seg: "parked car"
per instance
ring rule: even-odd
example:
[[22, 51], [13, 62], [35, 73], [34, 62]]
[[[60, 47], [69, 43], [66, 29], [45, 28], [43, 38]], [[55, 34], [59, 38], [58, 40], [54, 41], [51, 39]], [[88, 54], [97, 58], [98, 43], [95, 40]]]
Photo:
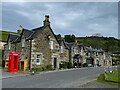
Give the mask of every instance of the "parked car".
[[93, 65], [92, 64], [88, 64], [88, 67], [93, 67]]

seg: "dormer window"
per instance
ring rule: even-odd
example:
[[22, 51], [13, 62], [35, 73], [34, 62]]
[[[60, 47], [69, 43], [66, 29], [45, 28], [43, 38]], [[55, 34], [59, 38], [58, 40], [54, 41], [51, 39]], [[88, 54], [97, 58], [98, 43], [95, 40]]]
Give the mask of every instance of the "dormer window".
[[22, 47], [25, 47], [25, 37], [23, 35], [22, 40]]
[[9, 40], [8, 45], [9, 51], [11, 48], [11, 42]]

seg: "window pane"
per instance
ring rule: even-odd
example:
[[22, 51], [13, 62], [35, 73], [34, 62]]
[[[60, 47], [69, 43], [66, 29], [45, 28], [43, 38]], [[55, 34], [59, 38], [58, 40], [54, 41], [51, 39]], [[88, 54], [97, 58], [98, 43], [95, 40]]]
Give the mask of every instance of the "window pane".
[[36, 62], [39, 63], [40, 61], [40, 59], [36, 59]]
[[40, 54], [39, 55], [38, 53], [37, 58], [40, 58]]
[[50, 48], [53, 49], [53, 41], [50, 41]]

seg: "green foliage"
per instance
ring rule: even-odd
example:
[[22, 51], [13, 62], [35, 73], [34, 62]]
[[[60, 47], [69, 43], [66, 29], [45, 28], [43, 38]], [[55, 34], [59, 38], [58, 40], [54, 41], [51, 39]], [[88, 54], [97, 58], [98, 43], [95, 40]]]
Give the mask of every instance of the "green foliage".
[[84, 62], [83, 67], [88, 67], [88, 65], [89, 64], [85, 63]]
[[59, 34], [55, 36], [57, 37], [55, 38], [60, 39], [61, 38], [61, 34]]
[[66, 69], [67, 67], [67, 62], [61, 62], [60, 65], [60, 70], [62, 68]]
[[97, 81], [100, 82], [107, 84], [120, 86], [120, 78], [119, 77], [120, 73], [119, 72], [118, 74], [119, 70], [115, 71], [112, 72], [114, 73], [109, 73], [101, 74], [98, 76]]
[[100, 82], [105, 81], [105, 75], [104, 74], [100, 74], [98, 78], [97, 77], [97, 81], [102, 81]]
[[120, 70], [114, 70], [113, 73], [107, 73], [106, 75], [106, 79], [104, 80], [109, 81], [110, 81], [118, 83], [120, 83], [120, 76], [119, 78], [120, 74]]
[[63, 62], [61, 63], [60, 64], [60, 70], [62, 68], [67, 69], [68, 68], [69, 69], [73, 67], [71, 62]]
[[[102, 83], [107, 84], [118, 86], [120, 86], [120, 83], [112, 81], [106, 80], [106, 78], [105, 74], [100, 74], [98, 78], [97, 77], [97, 81]], [[112, 77], [111, 79], [113, 79]]]
[[52, 65], [46, 65], [48, 66], [41, 67], [37, 66], [39, 67], [33, 67], [32, 70], [36, 72], [45, 71], [53, 70]]
[[53, 70], [52, 65], [48, 65], [45, 67], [49, 70]]
[[70, 43], [71, 42], [75, 42], [76, 40], [76, 39], [75, 35], [65, 35], [64, 37], [66, 42]]
[[112, 37], [77, 37], [77, 40], [79, 44], [83, 43], [82, 44], [89, 47], [90, 46], [96, 48], [103, 48], [106, 52], [110, 51], [108, 52], [119, 52], [120, 50], [120, 40], [116, 39]]
[[67, 62], [67, 67], [68, 69], [73, 68], [72, 63], [71, 62]]
[[8, 38], [9, 33], [14, 33], [15, 35], [15, 32], [5, 31], [0, 31], [0, 36], [2, 35], [2, 38], [0, 37], [0, 41], [6, 42]]

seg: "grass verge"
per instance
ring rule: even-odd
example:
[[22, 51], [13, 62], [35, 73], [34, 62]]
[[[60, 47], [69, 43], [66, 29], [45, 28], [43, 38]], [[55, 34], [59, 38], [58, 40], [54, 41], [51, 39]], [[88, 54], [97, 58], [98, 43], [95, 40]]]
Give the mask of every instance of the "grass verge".
[[120, 86], [120, 77], [119, 79], [120, 75], [118, 72], [119, 71], [113, 71], [113, 73], [100, 74], [98, 78], [97, 77], [97, 82], [101, 82], [102, 83], [116, 86]]

